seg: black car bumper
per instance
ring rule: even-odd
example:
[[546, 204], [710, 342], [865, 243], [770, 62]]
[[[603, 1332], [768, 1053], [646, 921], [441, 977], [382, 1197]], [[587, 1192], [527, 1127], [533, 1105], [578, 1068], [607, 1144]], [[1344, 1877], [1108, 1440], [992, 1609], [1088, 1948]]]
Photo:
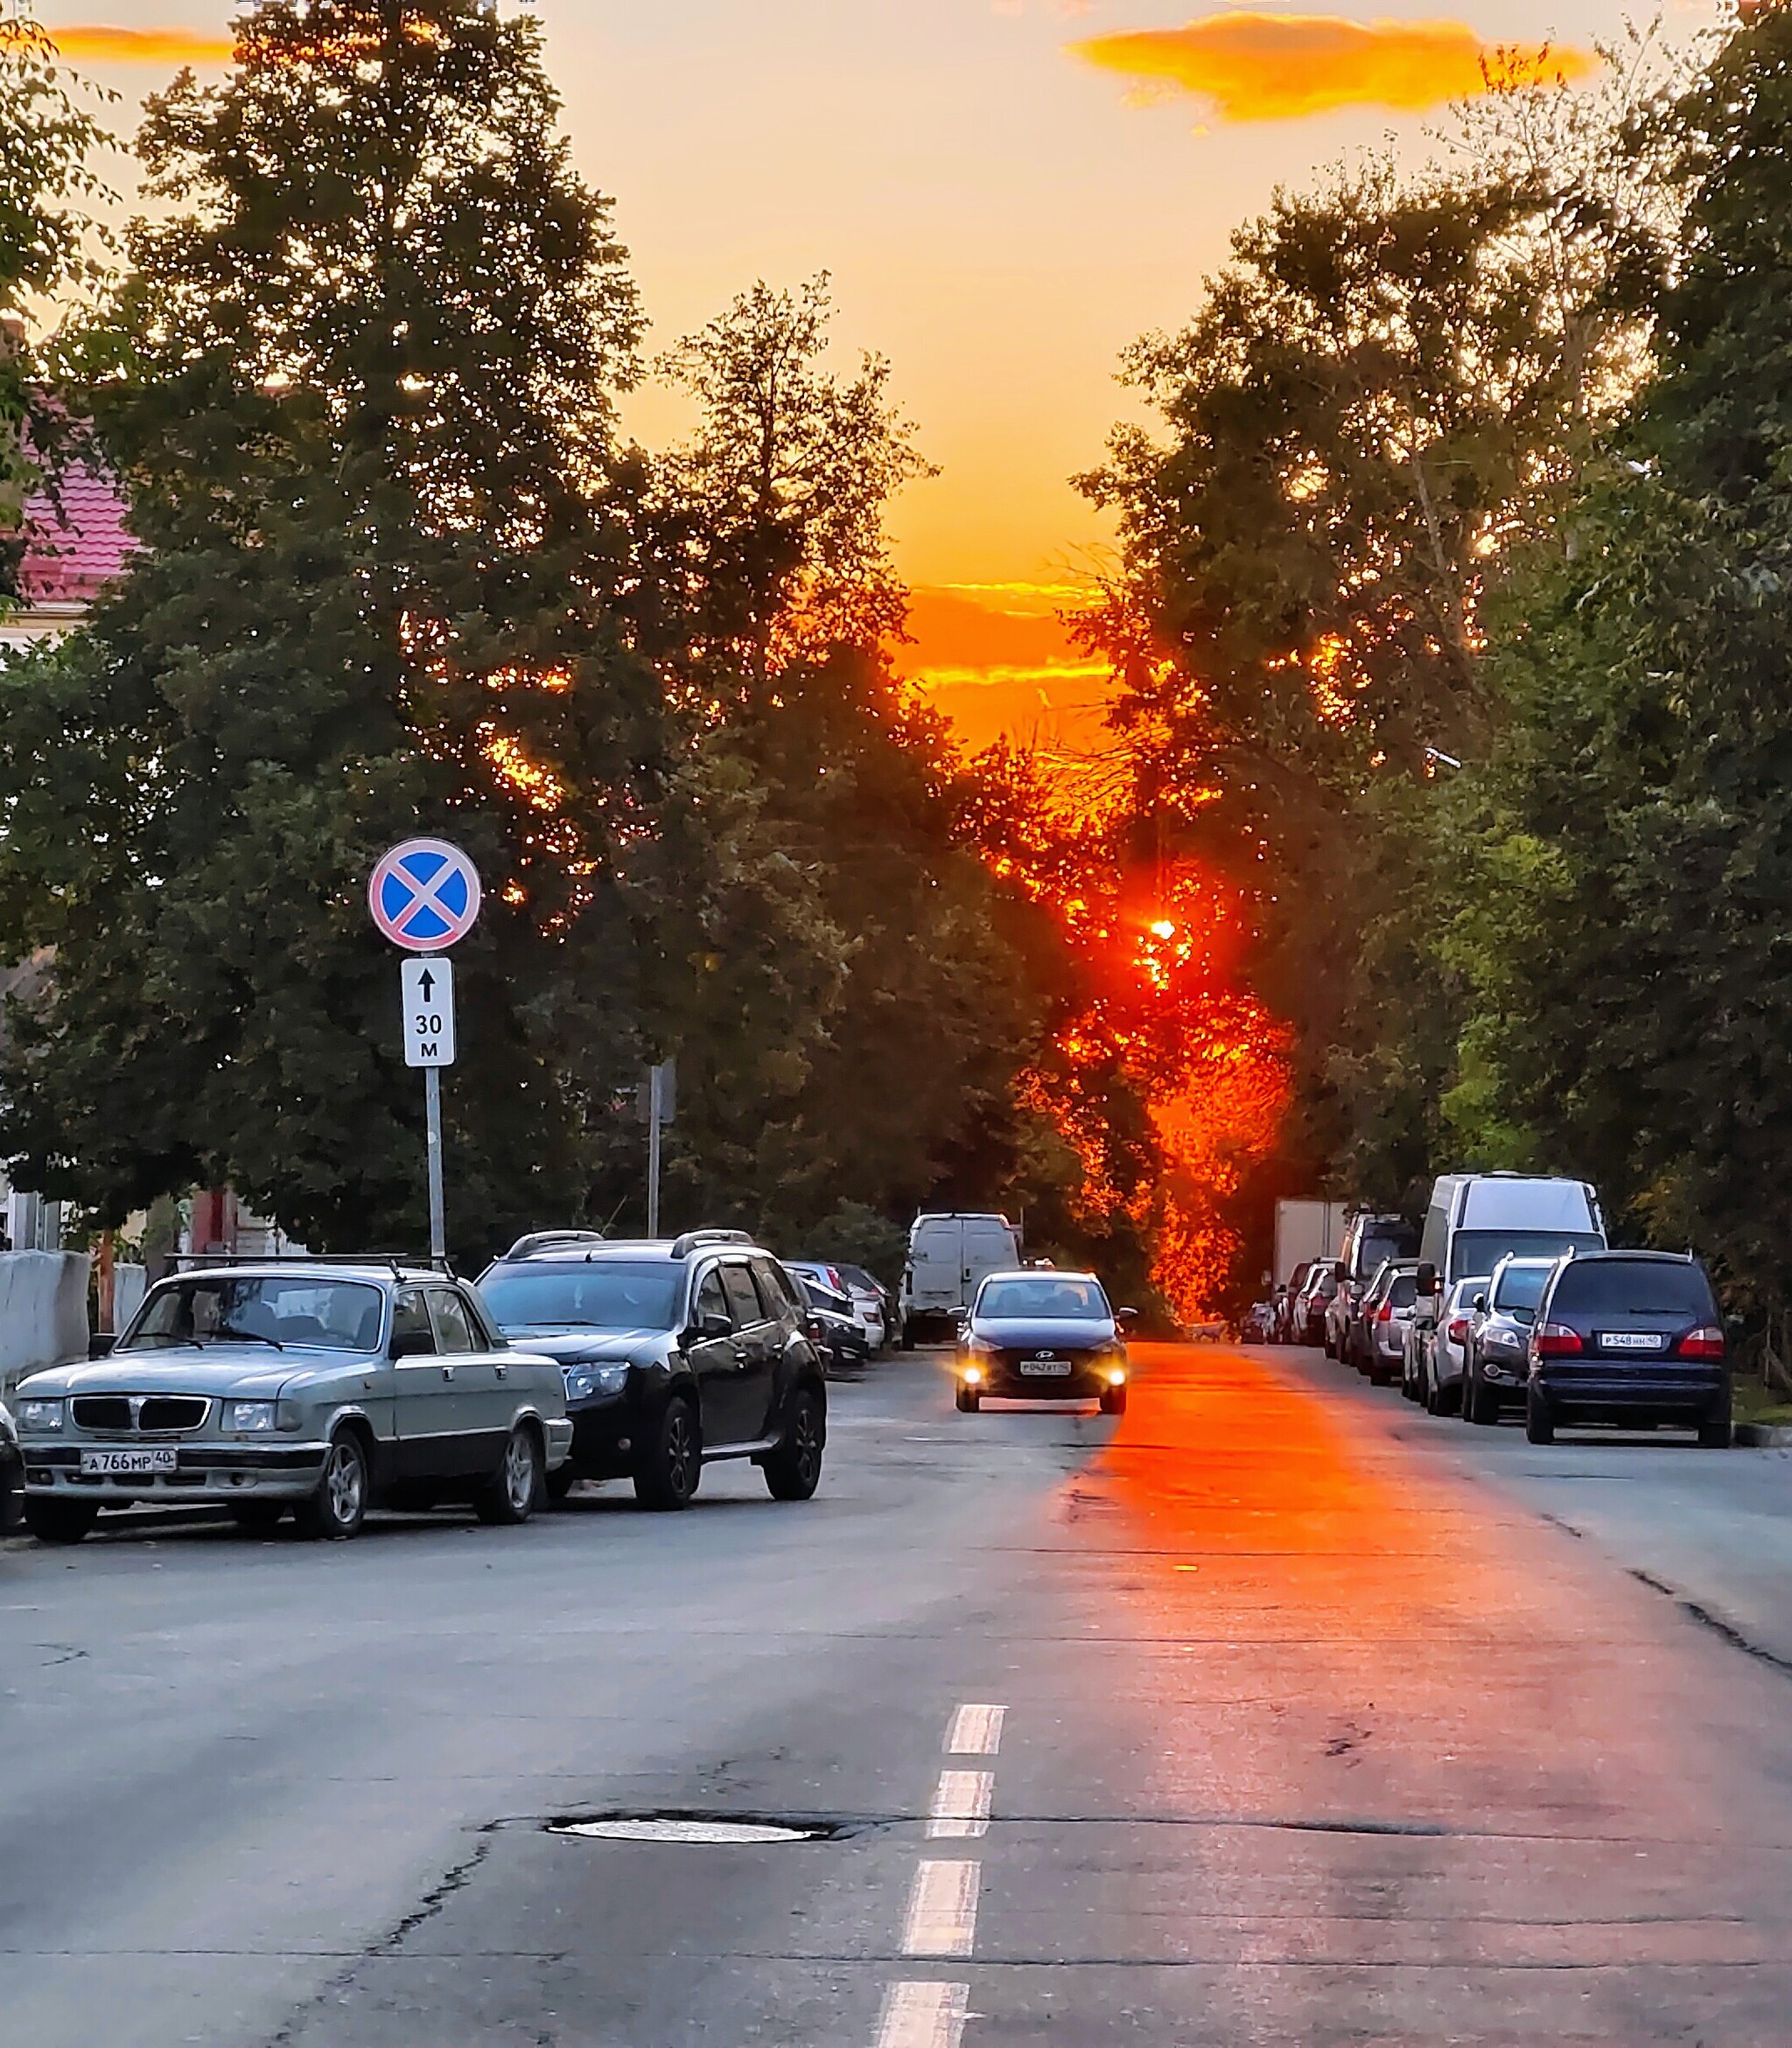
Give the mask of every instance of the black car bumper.
[[1690, 1427], [1704, 1422], [1728, 1421], [1732, 1397], [1730, 1373], [1722, 1369], [1634, 1370], [1620, 1366], [1601, 1366], [1547, 1369], [1532, 1373], [1530, 1383], [1555, 1421], [1620, 1424], [1628, 1422], [1668, 1422]]
[[568, 1414], [575, 1427], [570, 1464], [582, 1478], [595, 1479], [625, 1477], [632, 1473], [639, 1429], [634, 1403], [626, 1392], [568, 1403]]

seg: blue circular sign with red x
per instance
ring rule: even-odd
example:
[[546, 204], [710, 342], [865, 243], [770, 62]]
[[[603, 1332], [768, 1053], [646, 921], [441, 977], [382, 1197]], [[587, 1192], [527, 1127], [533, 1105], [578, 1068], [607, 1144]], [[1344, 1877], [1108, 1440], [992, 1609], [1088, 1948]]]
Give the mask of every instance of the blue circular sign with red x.
[[395, 945], [416, 954], [445, 951], [464, 938], [477, 919], [481, 903], [480, 881], [470, 858], [452, 843], [435, 838], [416, 838], [399, 844], [386, 854], [374, 870], [368, 892], [374, 925]]

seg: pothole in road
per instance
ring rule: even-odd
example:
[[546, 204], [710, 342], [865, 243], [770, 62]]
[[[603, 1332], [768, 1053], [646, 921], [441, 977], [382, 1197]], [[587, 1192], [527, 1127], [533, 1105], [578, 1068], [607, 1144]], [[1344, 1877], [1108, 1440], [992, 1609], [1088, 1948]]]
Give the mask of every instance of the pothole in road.
[[840, 1822], [782, 1820], [762, 1816], [729, 1816], [684, 1812], [661, 1812], [563, 1817], [545, 1823], [547, 1831], [556, 1835], [598, 1840], [706, 1847], [730, 1846], [780, 1846], [838, 1839], [847, 1831]]

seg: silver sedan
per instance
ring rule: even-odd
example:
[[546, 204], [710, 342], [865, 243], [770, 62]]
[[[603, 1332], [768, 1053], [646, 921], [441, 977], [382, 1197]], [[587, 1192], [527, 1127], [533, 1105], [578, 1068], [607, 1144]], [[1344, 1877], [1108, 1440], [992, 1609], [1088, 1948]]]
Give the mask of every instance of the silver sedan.
[[244, 1526], [269, 1529], [290, 1511], [305, 1534], [340, 1540], [354, 1535], [370, 1506], [428, 1506], [445, 1499], [468, 1501], [490, 1522], [527, 1520], [571, 1447], [562, 1373], [553, 1361], [511, 1348], [491, 1327], [473, 1290], [433, 1268], [283, 1260], [191, 1271], [158, 1284], [115, 1347], [99, 1339], [94, 1360], [34, 1374], [20, 1387], [17, 1408], [28, 1527], [44, 1541], [79, 1542], [103, 1510], [143, 1503], [222, 1502]]

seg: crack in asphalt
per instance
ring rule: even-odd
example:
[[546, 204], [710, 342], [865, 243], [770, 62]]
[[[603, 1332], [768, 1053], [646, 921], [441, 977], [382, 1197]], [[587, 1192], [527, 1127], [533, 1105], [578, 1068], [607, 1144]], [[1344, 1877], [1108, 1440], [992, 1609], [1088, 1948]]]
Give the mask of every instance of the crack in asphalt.
[[1792, 1659], [1782, 1655], [1752, 1639], [1734, 1625], [1646, 1570], [1632, 1567], [1629, 1575], [1644, 1585], [1672, 1600], [1681, 1611], [1735, 1648], [1784, 1674], [1792, 1675]]
[[348, 1989], [361, 1967], [393, 1954], [410, 1933], [438, 1914], [448, 1900], [467, 1886], [491, 1854], [493, 1831], [500, 1823], [486, 1823], [470, 1854], [451, 1867], [413, 1909], [378, 1938], [354, 1954], [347, 1968], [336, 1973], [312, 1997], [303, 2003], [266, 2043], [266, 2048], [290, 2048], [308, 2017], [334, 1996]]

